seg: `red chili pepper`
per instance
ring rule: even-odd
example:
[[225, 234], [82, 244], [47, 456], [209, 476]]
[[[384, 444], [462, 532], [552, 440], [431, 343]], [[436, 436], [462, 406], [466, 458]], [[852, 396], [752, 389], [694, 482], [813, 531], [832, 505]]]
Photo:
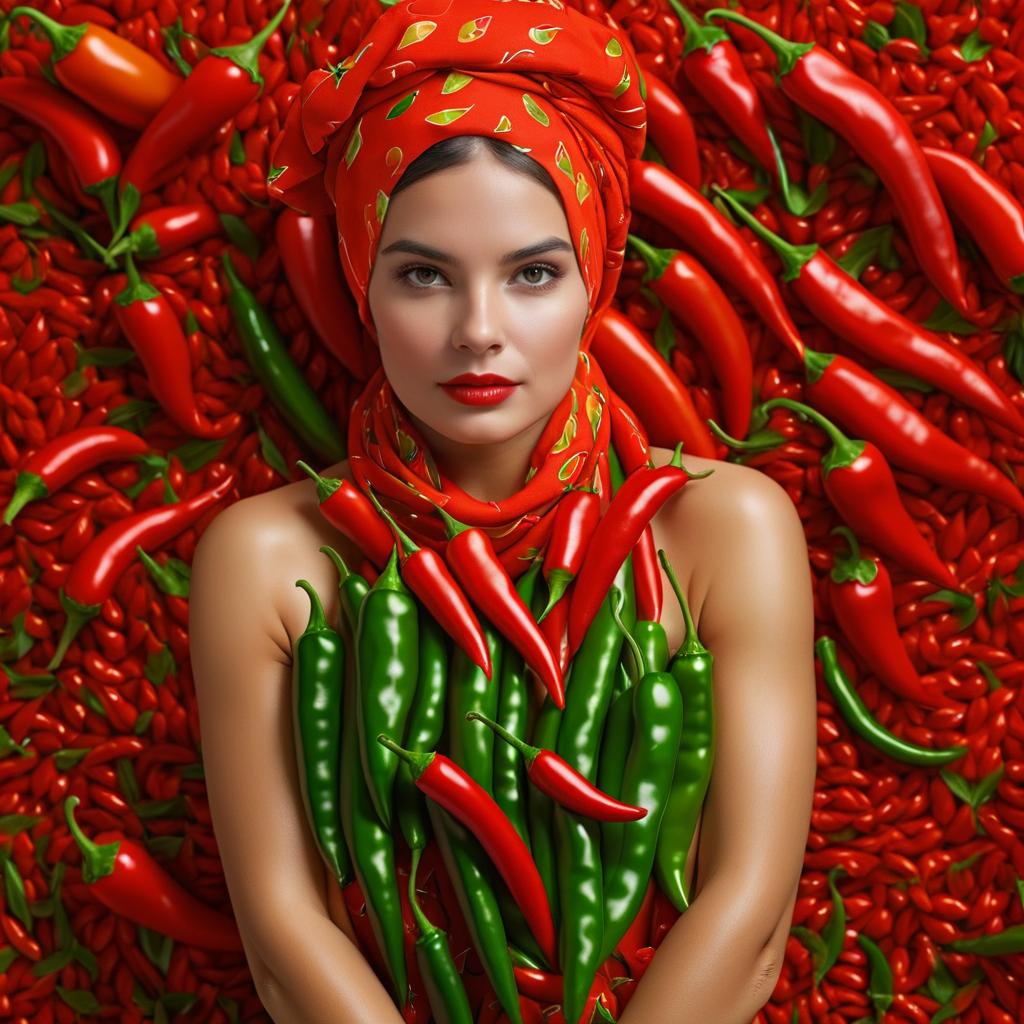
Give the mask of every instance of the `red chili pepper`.
[[259, 95], [263, 81], [258, 69], [259, 52], [288, 10], [291, 0], [285, 0], [280, 9], [261, 31], [246, 43], [234, 46], [214, 48], [196, 64], [191, 73], [145, 129], [128, 158], [120, 176], [118, 191], [122, 196], [129, 185], [143, 195], [163, 183], [170, 168], [194, 146], [202, 142], [227, 120], [233, 117]]
[[559, 501], [554, 516], [554, 522], [542, 565], [542, 573], [549, 590], [549, 596], [547, 604], [537, 621], [542, 623], [555, 604], [559, 602], [566, 588], [578, 572], [591, 536], [600, 516], [600, 498], [595, 487], [573, 487]]
[[382, 733], [377, 740], [407, 763], [418, 788], [462, 823], [484, 847], [522, 912], [548, 963], [558, 962], [556, 933], [544, 885], [529, 850], [511, 822], [490, 794], [458, 765], [446, 756], [437, 752], [420, 753], [406, 750]]
[[2, 522], [11, 524], [21, 509], [29, 502], [51, 496], [77, 476], [105, 462], [128, 459], [147, 453], [151, 447], [145, 439], [127, 430], [113, 426], [91, 426], [78, 428], [59, 435], [31, 455], [20, 468], [13, 493], [4, 512]]
[[598, 821], [621, 822], [638, 820], [646, 816], [648, 809], [624, 803], [610, 796], [595, 786], [553, 750], [539, 748], [526, 743], [483, 714], [471, 710], [465, 719], [481, 721], [523, 754], [527, 767], [527, 775], [537, 788], [567, 809]]
[[615, 379], [616, 389], [629, 404], [643, 407], [649, 435], [658, 440], [667, 441], [681, 438], [689, 451], [702, 457], [714, 458], [712, 441], [685, 388], [666, 362], [653, 347], [645, 334], [622, 313], [610, 306], [602, 316], [592, 339], [591, 348], [605, 372]]
[[107, 28], [89, 23], [74, 25], [61, 24], [31, 7], [14, 7], [7, 17], [26, 15], [42, 28], [52, 43], [51, 61], [55, 77], [68, 91], [115, 122], [135, 130], [143, 129], [183, 82], [182, 77], [173, 73], [148, 52]]
[[585, 561], [574, 584], [569, 616], [568, 635], [570, 657], [574, 656], [623, 562], [632, 550], [653, 516], [667, 499], [691, 479], [699, 479], [710, 475], [715, 470], [708, 470], [700, 474], [692, 474], [681, 464], [682, 444], [678, 443], [670, 464], [654, 468], [643, 467], [630, 474], [616, 493], [594, 532], [590, 546], [592, 556]]
[[748, 431], [753, 387], [753, 365], [746, 329], [726, 296], [713, 278], [696, 258], [679, 250], [655, 247], [632, 233], [627, 238], [648, 266], [643, 280], [672, 313], [680, 319], [707, 354], [722, 391], [723, 415], [728, 429], [734, 436], [745, 437]]
[[707, 20], [718, 18], [739, 23], [766, 41], [778, 60], [778, 79], [785, 94], [806, 111], [843, 136], [884, 182], [900, 215], [922, 270], [961, 315], [970, 315], [952, 227], [925, 158], [909, 125], [882, 94], [824, 48], [814, 43], [793, 43], [740, 13], [718, 7], [706, 13]]
[[632, 556], [636, 609], [636, 617], [639, 621], [658, 622], [661, 617], [663, 594], [661, 574], [651, 527], [648, 523], [633, 549]]
[[348, 480], [323, 477], [301, 459], [295, 463], [316, 481], [319, 510], [323, 517], [357, 546], [376, 566], [381, 567], [387, 563], [394, 545], [390, 531], [365, 495]]
[[542, 621], [538, 620], [538, 624], [541, 632], [549, 646], [554, 653], [564, 678], [569, 662], [568, 646], [566, 631], [571, 597], [566, 596], [556, 603]]
[[775, 282], [733, 225], [725, 218], [698, 192], [660, 165], [642, 160], [631, 160], [630, 165], [630, 196], [632, 208], [666, 226], [690, 249], [739, 292], [783, 344], [800, 359], [803, 355], [804, 345]]
[[125, 335], [143, 364], [151, 390], [166, 414], [185, 432], [205, 439], [220, 439], [235, 431], [241, 424], [241, 414], [230, 412], [215, 423], [197, 409], [193, 390], [191, 360], [188, 343], [177, 315], [164, 294], [141, 278], [130, 253], [126, 257], [128, 285], [116, 298], [113, 308], [117, 319]]
[[985, 495], [1019, 512], [1024, 512], [1024, 498], [1014, 483], [989, 463], [957, 443], [923, 416], [895, 390], [845, 356], [808, 350], [804, 359], [808, 402], [841, 422], [847, 429], [877, 445], [889, 462], [939, 483]]
[[[838, 513], [859, 537], [878, 549], [880, 553], [941, 586], [955, 590], [959, 588], [957, 580], [919, 531], [901, 500], [891, 469], [879, 449], [871, 442], [851, 439], [842, 433], [834, 423], [810, 407], [787, 398], [774, 398], [758, 406], [758, 416], [778, 407], [793, 409], [825, 431], [832, 446], [821, 462], [822, 483], [826, 494]], [[721, 433], [712, 421], [712, 428], [727, 443], [739, 449], [757, 448], [757, 442], [739, 442]]]
[[[642, 68], [647, 94], [646, 99], [647, 137], [670, 170], [697, 190], [701, 187], [702, 177], [696, 133], [692, 120], [684, 104], [669, 85], [659, 75], [652, 65], [652, 61], [637, 57]], [[649, 54], [642, 55], [649, 58]]]
[[720, 195], [743, 221], [779, 254], [784, 267], [783, 280], [789, 282], [801, 302], [826, 326], [850, 343], [887, 365], [918, 376], [942, 389], [1020, 436], [1024, 434], [1024, 419], [1005, 395], [969, 356], [893, 309], [861, 285], [817, 245], [794, 246], [777, 236], [727, 193], [719, 190]]
[[331, 218], [307, 216], [287, 207], [279, 214], [275, 223], [275, 237], [288, 281], [296, 300], [318, 336], [328, 349], [357, 380], [364, 382], [373, 374], [359, 341], [361, 327], [354, 305], [344, 297], [343, 289], [338, 287], [343, 275], [338, 258], [335, 229]]
[[117, 582], [135, 558], [137, 545], [147, 548], [161, 546], [194, 524], [204, 513], [222, 500], [236, 483], [233, 471], [212, 487], [185, 501], [139, 512], [110, 524], [94, 538], [76, 560], [60, 590], [60, 601], [68, 616], [56, 650], [46, 669], [52, 672], [60, 664], [69, 645], [83, 625], [98, 614], [104, 601], [110, 597]]
[[1017, 294], [1024, 293], [1024, 209], [1011, 192], [972, 160], [955, 152], [926, 147], [923, 151], [944, 201], [969, 232], [1003, 283]]
[[112, 256], [117, 256], [122, 251], [130, 249], [138, 259], [154, 259], [167, 257], [224, 232], [220, 216], [215, 208], [203, 202], [155, 208], [140, 214], [131, 222], [129, 235], [110, 250]]
[[959, 708], [959, 704], [945, 697], [935, 684], [927, 685], [921, 680], [912, 664], [898, 632], [893, 615], [893, 598], [891, 581], [885, 567], [874, 559], [861, 558], [859, 546], [853, 533], [846, 526], [837, 526], [830, 532], [843, 534], [851, 549], [846, 559], [835, 559], [828, 586], [831, 607], [837, 621], [853, 647], [871, 671], [890, 689], [901, 696], [927, 706]]
[[107, 907], [132, 921], [186, 944], [212, 950], [240, 952], [243, 948], [234, 918], [216, 912], [198, 900], [165, 872], [141, 843], [116, 832], [104, 832], [91, 841], [81, 830], [74, 817], [74, 809], [81, 802], [76, 795], [65, 799], [64, 808], [68, 824], [83, 856], [82, 877], [92, 893]]
[[488, 679], [492, 679], [492, 667], [488, 643], [478, 619], [461, 588], [452, 576], [441, 556], [433, 549], [417, 546], [376, 499], [371, 487], [369, 497], [376, 509], [387, 521], [398, 540], [401, 557], [401, 577], [446, 632], [484, 673]]
[[0, 103], [47, 132], [60, 147], [77, 176], [85, 193], [99, 197], [111, 221], [115, 220], [115, 192], [122, 165], [119, 147], [99, 118], [83, 104], [42, 80], [3, 76], [0, 80]]

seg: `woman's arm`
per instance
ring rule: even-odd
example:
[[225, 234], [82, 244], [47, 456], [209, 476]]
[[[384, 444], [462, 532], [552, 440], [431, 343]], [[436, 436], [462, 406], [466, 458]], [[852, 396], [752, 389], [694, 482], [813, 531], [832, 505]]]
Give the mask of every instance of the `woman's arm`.
[[[402, 1024], [393, 1001], [353, 942], [328, 916], [325, 903], [325, 869], [307, 823], [300, 790], [292, 721], [290, 644], [274, 599], [292, 579], [281, 580], [281, 571], [309, 576], [287, 556], [296, 544], [256, 506], [244, 501], [221, 513], [204, 533], [194, 556], [190, 601], [191, 656], [200, 715], [204, 768], [213, 823], [230, 896], [257, 992], [276, 1024]], [[337, 596], [318, 588], [329, 615], [337, 606]]]
[[707, 587], [698, 627], [702, 641], [714, 655], [715, 758], [701, 825], [696, 892], [692, 903], [665, 938], [619, 1022], [637, 1024], [655, 1020], [667, 1024], [748, 1024], [769, 998], [780, 973], [808, 834], [816, 766], [816, 699], [813, 654], [813, 600], [805, 537], [797, 512], [785, 491], [769, 478], [747, 468], [721, 464], [717, 488], [698, 493], [708, 479], [684, 489], [688, 501], [679, 503], [678, 530], [704, 530], [707, 554], [695, 568], [695, 586]]

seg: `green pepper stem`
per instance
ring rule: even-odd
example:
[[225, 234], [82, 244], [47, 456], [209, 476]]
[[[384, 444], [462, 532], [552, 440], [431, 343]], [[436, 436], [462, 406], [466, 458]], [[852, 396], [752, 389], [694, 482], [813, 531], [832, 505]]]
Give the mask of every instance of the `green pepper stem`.
[[685, 31], [684, 58], [702, 47], [709, 54], [714, 46], [729, 39], [728, 33], [718, 27], [697, 21], [691, 12], [677, 0], [668, 0], [681, 22]]
[[115, 301], [122, 306], [127, 306], [137, 301], [146, 301], [160, 298], [162, 294], [160, 290], [142, 279], [135, 265], [132, 253], [127, 252], [125, 259], [128, 281], [126, 288], [115, 297]]
[[68, 825], [82, 854], [83, 859], [82, 878], [87, 884], [91, 884], [113, 873], [117, 856], [120, 846], [120, 841], [102, 845], [96, 843], [85, 835], [76, 821], [73, 812], [80, 802], [79, 797], [71, 795], [64, 801], [64, 810]]
[[780, 76], [791, 72], [800, 58], [815, 47], [814, 43], [796, 43], [785, 38], [750, 18], [728, 9], [716, 8], [705, 13], [705, 20], [712, 20], [716, 17], [739, 24], [761, 37], [771, 48], [778, 62], [778, 72]]
[[661, 278], [677, 254], [678, 250], [653, 246], [640, 237], [630, 233], [626, 238], [643, 259], [647, 267], [642, 280], [645, 283]]
[[63, 25], [39, 11], [28, 7], [20, 6], [12, 9], [9, 13], [7, 18], [12, 19], [18, 15], [25, 15], [35, 20], [46, 33], [52, 43], [51, 58], [51, 63], [56, 63], [65, 57], [73, 51], [89, 27], [87, 23], [70, 26]]
[[226, 247], [222, 252], [222, 260], [226, 273], [230, 287], [231, 293], [239, 292], [245, 295], [249, 295], [249, 290], [238, 276]]
[[260, 86], [264, 83], [258, 69], [258, 59], [260, 52], [272, 33], [276, 30], [289, 7], [291, 0], [285, 0], [281, 8], [260, 32], [245, 43], [211, 49], [210, 55], [227, 58], [248, 72], [253, 82]]
[[682, 612], [686, 628], [686, 635], [677, 655], [688, 656], [710, 653], [700, 640], [689, 608], [687, 599], [676, 574], [664, 550], [659, 547], [658, 557], [668, 577]]
[[410, 751], [400, 746], [386, 734], [380, 733], [377, 738], [378, 742], [390, 750], [409, 765], [414, 779], [418, 779], [430, 764], [436, 756], [436, 752], [420, 752]]
[[435, 504], [435, 509], [441, 516], [445, 524], [449, 540], [461, 533], [471, 528], [452, 517], [440, 506]]
[[647, 674], [649, 670], [643, 653], [636, 640], [625, 626], [619, 613], [624, 604], [625, 596], [620, 588], [613, 585], [609, 593], [611, 612], [613, 619], [630, 648], [637, 672], [642, 676]]
[[353, 574], [339, 553], [332, 547], [328, 545], [324, 545], [319, 548], [320, 552], [326, 554], [334, 564], [339, 574], [339, 584]]
[[422, 938], [426, 938], [438, 930], [429, 920], [420, 907], [416, 895], [416, 881], [419, 863], [422, 852], [420, 848], [412, 848], [411, 853], [411, 866], [409, 876], [408, 895], [411, 908]]
[[830, 532], [842, 534], [849, 544], [850, 550], [849, 554], [844, 558], [834, 555], [834, 565], [830, 575], [833, 581], [839, 583], [854, 580], [863, 584], [871, 583], [878, 575], [878, 564], [869, 558], [861, 558], [859, 544], [853, 532], [848, 527], [840, 525], [833, 528]]
[[383, 507], [375, 495], [373, 490], [372, 485], [368, 485], [368, 492], [370, 499], [378, 511], [386, 520], [398, 537], [402, 545], [403, 553], [406, 557], [420, 550], [420, 547], [405, 533], [394, 519]]
[[726, 433], [713, 419], [709, 418], [706, 421], [715, 436], [726, 444], [737, 449], [755, 452], [766, 451], [782, 443], [785, 439], [782, 435], [772, 431], [759, 432], [757, 436], [762, 439], [750, 438], [741, 441]]
[[782, 396], [765, 401], [760, 407], [761, 411], [766, 412], [778, 407], [791, 409], [820, 427], [829, 437], [832, 447], [822, 460], [822, 469], [825, 476], [834, 469], [851, 465], [864, 453], [865, 441], [853, 440], [842, 432], [835, 423], [813, 408], [803, 403]]
[[342, 481], [337, 478], [326, 478], [320, 475], [317, 471], [313, 469], [304, 461], [300, 459], [295, 463], [317, 483], [317, 489], [318, 503], [322, 504], [340, 488]]
[[18, 474], [14, 491], [1, 519], [4, 524], [10, 525], [21, 510], [28, 503], [48, 496], [49, 492], [43, 480], [38, 474], [23, 471]]
[[528, 744], [514, 735], [498, 723], [478, 712], [472, 711], [465, 715], [467, 721], [475, 720], [483, 722], [503, 739], [512, 745], [522, 754], [530, 766], [542, 750], [538, 747]]
[[59, 598], [67, 617], [58, 645], [52, 658], [46, 667], [48, 671], [54, 671], [60, 664], [70, 644], [84, 625], [99, 614], [102, 604], [85, 605], [68, 596], [61, 587]]
[[542, 622], [561, 598], [569, 584], [575, 577], [573, 573], [561, 568], [553, 569], [546, 579], [549, 590], [549, 595], [547, 605], [537, 620], [538, 625]]
[[304, 589], [310, 598], [311, 606], [309, 620], [302, 636], [327, 629], [326, 619], [321, 600], [314, 586], [305, 579], [296, 580], [296, 586]]

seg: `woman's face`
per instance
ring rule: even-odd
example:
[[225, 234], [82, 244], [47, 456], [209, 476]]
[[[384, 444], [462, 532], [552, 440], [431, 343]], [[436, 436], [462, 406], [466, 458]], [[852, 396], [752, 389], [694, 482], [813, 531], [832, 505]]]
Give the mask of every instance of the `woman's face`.
[[[588, 308], [586, 289], [571, 245], [568, 224], [559, 198], [532, 179], [511, 170], [485, 151], [468, 163], [424, 177], [392, 198], [388, 207], [368, 290], [368, 300], [379, 343], [382, 366], [393, 390], [431, 444], [439, 439], [467, 445], [504, 443], [535, 427], [537, 436], [571, 385]], [[503, 401], [486, 405], [463, 404], [443, 384], [452, 378], [466, 374], [496, 374], [517, 384]], [[534, 247], [538, 249], [524, 256], [515, 252]]]

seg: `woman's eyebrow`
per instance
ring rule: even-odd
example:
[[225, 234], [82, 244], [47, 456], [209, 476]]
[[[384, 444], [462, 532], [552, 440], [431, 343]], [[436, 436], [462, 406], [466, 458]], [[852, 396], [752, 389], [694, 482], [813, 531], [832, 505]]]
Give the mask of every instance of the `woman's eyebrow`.
[[[454, 257], [430, 246], [407, 239], [399, 239], [382, 250], [379, 255], [386, 255], [393, 252], [401, 251], [439, 262], [458, 266], [460, 261]], [[568, 242], [556, 236], [551, 236], [539, 242], [507, 253], [502, 258], [502, 263], [507, 264], [552, 251], [574, 252]]]

